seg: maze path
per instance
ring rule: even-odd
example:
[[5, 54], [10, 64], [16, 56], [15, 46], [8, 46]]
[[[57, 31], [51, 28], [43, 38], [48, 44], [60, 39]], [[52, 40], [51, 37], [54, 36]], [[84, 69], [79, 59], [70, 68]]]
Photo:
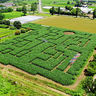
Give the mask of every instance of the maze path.
[[[23, 27], [27, 28], [31, 28], [32, 31], [29, 32], [12, 39], [9, 40], [2, 43], [0, 43], [0, 63], [6, 64], [4, 65], [10, 64], [19, 68], [34, 75], [39, 74], [46, 77], [51, 79], [64, 85], [69, 85], [73, 83], [73, 80], [76, 78], [73, 76], [77, 75], [79, 70], [83, 67], [86, 60], [92, 51], [96, 44], [94, 43], [96, 42], [95, 39], [96, 36], [89, 33], [81, 32], [74, 31], [75, 34], [71, 35], [66, 35], [62, 32], [67, 31], [69, 30], [60, 28], [52, 27], [48, 27], [48, 28], [43, 26], [30, 23], [27, 24], [23, 24], [25, 25]], [[72, 66], [66, 72], [66, 69], [69, 65], [70, 63], [69, 62], [73, 57], [76, 53], [81, 53], [80, 57], [76, 60]], [[48, 41], [49, 42], [43, 42], [42, 40], [44, 39]]]

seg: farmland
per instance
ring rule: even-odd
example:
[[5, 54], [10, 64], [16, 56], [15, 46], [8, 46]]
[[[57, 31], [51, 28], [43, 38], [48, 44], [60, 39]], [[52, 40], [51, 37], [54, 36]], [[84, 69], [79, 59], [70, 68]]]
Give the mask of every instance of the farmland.
[[[95, 34], [90, 33], [77, 31], [66, 29], [54, 27], [45, 27], [38, 24], [28, 23], [21, 26], [24, 28], [31, 28], [32, 31], [29, 32], [4, 42], [0, 43], [0, 63], [7, 65], [9, 64], [21, 69], [25, 71], [34, 75], [38, 74], [53, 80], [63, 85], [68, 85], [73, 84], [76, 80], [75, 76], [79, 75], [82, 69], [85, 65], [85, 62], [93, 51], [96, 45], [96, 38], [95, 40], [96, 34]], [[69, 63], [70, 61], [78, 52], [80, 55], [77, 59], [72, 65]], [[68, 34], [70, 35], [64, 34], [67, 32], [73, 33], [75, 34]], [[69, 67], [69, 69], [65, 69]]]
[[8, 35], [14, 34], [16, 30], [12, 30], [8, 29], [0, 28], [0, 38], [3, 37], [7, 36]]
[[21, 12], [10, 12], [8, 13], [3, 13], [5, 16], [4, 20], [5, 19], [10, 19], [23, 16], [23, 13]]
[[96, 20], [91, 20], [87, 18], [83, 19], [85, 18], [78, 18], [67, 16], [52, 16], [54, 17], [47, 18], [37, 21], [33, 22], [35, 23], [44, 25], [53, 26], [57, 27], [70, 29], [75, 30], [87, 32], [94, 33], [96, 33], [95, 29], [96, 30], [95, 24], [96, 26]]

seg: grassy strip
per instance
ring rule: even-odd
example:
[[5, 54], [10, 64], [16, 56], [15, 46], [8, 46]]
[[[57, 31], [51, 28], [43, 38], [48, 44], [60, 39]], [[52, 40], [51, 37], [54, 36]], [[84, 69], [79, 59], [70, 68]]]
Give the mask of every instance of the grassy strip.
[[22, 12], [18, 12], [12, 11], [14, 12], [3, 13], [5, 16], [4, 20], [5, 19], [10, 19], [23, 16], [23, 13]]
[[40, 85], [48, 86], [55, 89], [66, 93], [71, 95], [75, 93], [80, 93], [81, 95], [81, 92], [82, 94], [81, 89], [77, 90], [71, 90], [67, 88], [63, 87], [59, 85], [54, 84], [51, 82], [46, 81], [38, 79], [38, 78], [30, 76], [27, 75], [18, 71], [15, 71], [11, 69], [7, 70], [11, 72], [12, 72], [17, 75], [22, 76], [26, 79], [31, 80], [33, 83], [34, 81], [38, 84], [42, 84]]
[[[19, 85], [17, 81], [17, 83], [14, 83], [16, 82], [10, 79], [9, 81], [7, 78], [4, 78], [0, 76], [0, 81], [2, 84], [0, 84], [1, 85], [0, 88], [0, 89], [4, 89], [5, 90], [0, 90], [0, 96], [46, 96], [48, 95], [43, 95], [43, 94], [37, 91], [34, 91], [34, 89], [27, 88], [24, 86]], [[2, 87], [2, 85], [3, 85], [3, 86]], [[1, 91], [2, 91], [2, 92], [1, 93]]]
[[0, 37], [2, 37], [12, 34], [16, 32], [16, 30], [12, 30], [8, 29], [0, 28], [0, 32], [3, 32], [1, 33], [0, 33]]
[[[22, 82], [23, 85], [33, 90], [37, 90], [37, 92], [40, 91], [38, 92], [43, 94], [44, 93], [46, 94], [44, 96], [46, 96], [47, 93], [48, 96], [50, 95], [59, 96], [59, 95], [62, 96], [62, 95], [54, 92], [45, 87], [41, 86], [38, 86], [40, 85], [35, 83], [24, 79], [25, 77], [27, 75], [23, 75], [21, 72], [20, 76], [16, 76], [15, 74], [15, 76], [11, 74], [6, 72], [5, 74], [9, 75], [6, 77], [11, 78], [13, 78], [11, 79], [18, 81], [16, 82], [20, 82], [20, 85]], [[24, 76], [24, 78], [21, 78], [21, 75]], [[16, 71], [10, 70], [12, 73], [12, 71], [14, 72]], [[17, 74], [19, 73], [17, 72], [16, 72]], [[30, 78], [31, 80], [33, 79], [31, 78]], [[40, 96], [42, 96], [41, 94]], [[27, 76], [27, 78], [28, 78], [28, 77]], [[36, 78], [35, 79], [36, 81]]]

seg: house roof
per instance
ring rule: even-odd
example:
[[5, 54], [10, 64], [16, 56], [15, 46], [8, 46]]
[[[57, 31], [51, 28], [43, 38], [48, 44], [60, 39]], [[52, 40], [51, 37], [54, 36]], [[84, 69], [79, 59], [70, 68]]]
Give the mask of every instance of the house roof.
[[0, 5], [4, 5], [6, 7], [11, 7], [16, 4], [12, 3], [0, 3]]

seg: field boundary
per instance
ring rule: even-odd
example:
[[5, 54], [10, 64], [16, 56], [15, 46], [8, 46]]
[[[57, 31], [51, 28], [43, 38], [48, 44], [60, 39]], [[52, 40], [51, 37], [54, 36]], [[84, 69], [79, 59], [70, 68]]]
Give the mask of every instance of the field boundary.
[[14, 69], [16, 71], [18, 71], [33, 77], [35, 77], [41, 80], [45, 80], [46, 81], [51, 82], [60, 86], [65, 87], [72, 90], [75, 90], [76, 88], [79, 84], [82, 79], [85, 79], [86, 76], [84, 74], [84, 70], [87, 69], [87, 66], [90, 60], [93, 60], [93, 55], [94, 53], [95, 55], [96, 51], [95, 49], [94, 51], [89, 59], [87, 63], [83, 69], [81, 75], [80, 73], [79, 77], [76, 77], [77, 80], [76, 81], [73, 85], [65, 86], [64, 84], [64, 86], [58, 83], [56, 83], [56, 82], [44, 77], [37, 74], [36, 76], [35, 76], [24, 71], [15, 67], [11, 65], [4, 65], [0, 63], [0, 66], [5, 68]]

